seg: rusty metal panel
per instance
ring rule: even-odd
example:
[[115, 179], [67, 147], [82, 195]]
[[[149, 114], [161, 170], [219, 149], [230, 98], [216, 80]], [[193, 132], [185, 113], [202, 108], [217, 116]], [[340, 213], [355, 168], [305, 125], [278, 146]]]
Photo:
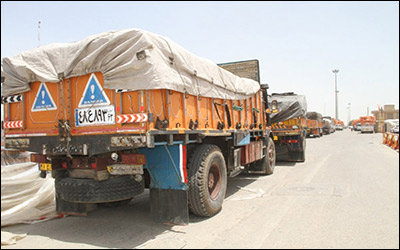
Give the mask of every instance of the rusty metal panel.
[[145, 154], [121, 154], [121, 163], [126, 164], [131, 164], [142, 165], [146, 164]]
[[90, 168], [91, 170], [91, 167], [89, 165], [88, 158], [86, 157], [82, 157], [84, 158], [74, 158], [72, 159], [72, 163], [70, 167], [71, 168], [79, 168], [86, 169]]
[[262, 158], [262, 141], [255, 141], [254, 144], [254, 160], [258, 160]]
[[249, 162], [253, 162], [255, 159], [254, 151], [255, 149], [255, 144], [256, 143], [252, 142], [250, 144], [248, 155], [249, 153]]
[[254, 80], [258, 82], [260, 82], [259, 68], [259, 61], [257, 60], [248, 60], [246, 61], [242, 61], [226, 63], [218, 64], [218, 66], [240, 77], [246, 78]]
[[245, 165], [260, 159], [262, 158], [262, 145], [263, 147], [262, 141], [251, 141], [250, 144], [246, 145], [241, 148], [241, 164], [244, 165]]

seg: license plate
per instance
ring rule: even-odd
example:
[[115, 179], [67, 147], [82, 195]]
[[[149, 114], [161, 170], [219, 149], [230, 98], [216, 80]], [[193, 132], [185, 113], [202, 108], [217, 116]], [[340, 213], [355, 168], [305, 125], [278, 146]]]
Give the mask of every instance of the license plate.
[[136, 165], [118, 164], [112, 164], [114, 165], [107, 166], [107, 168], [108, 172], [112, 175], [126, 175], [139, 174], [143, 174], [143, 166], [141, 165]]
[[45, 171], [51, 171], [52, 169], [51, 164], [49, 163], [40, 163], [40, 170]]
[[278, 139], [278, 137], [277, 136], [273, 136], [273, 140], [277, 141]]
[[95, 107], [87, 108], [79, 108], [75, 109], [75, 124], [78, 128], [80, 126], [101, 125], [108, 125], [115, 124], [115, 113], [114, 106], [93, 106]]

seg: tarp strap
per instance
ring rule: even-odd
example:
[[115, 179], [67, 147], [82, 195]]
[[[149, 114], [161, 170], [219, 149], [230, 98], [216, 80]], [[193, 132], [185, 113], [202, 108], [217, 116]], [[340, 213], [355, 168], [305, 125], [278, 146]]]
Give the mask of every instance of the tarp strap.
[[230, 128], [232, 124], [231, 122], [231, 118], [229, 109], [228, 105], [225, 104], [225, 108], [227, 115], [228, 128]]
[[[216, 111], [218, 117], [221, 122], [222, 122], [219, 112], [217, 106], [217, 102], [216, 104], [214, 101], [214, 104]], [[218, 105], [225, 105], [223, 104], [219, 104]]]

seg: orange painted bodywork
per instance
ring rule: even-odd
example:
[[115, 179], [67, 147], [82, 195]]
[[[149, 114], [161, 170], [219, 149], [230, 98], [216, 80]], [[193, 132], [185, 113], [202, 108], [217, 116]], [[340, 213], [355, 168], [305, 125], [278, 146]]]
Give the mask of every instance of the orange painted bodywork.
[[361, 116], [359, 119], [359, 123], [361, 123], [361, 125], [364, 125], [368, 123], [370, 125], [372, 125], [376, 124], [376, 118], [373, 116]]
[[322, 121], [315, 120], [309, 119], [306, 120], [307, 132], [310, 133], [314, 134], [319, 135], [319, 131], [322, 130]]
[[[297, 117], [299, 118], [294, 118], [286, 120], [282, 122], [274, 123], [271, 125], [273, 134], [274, 133], [277, 134], [292, 133], [291, 134], [295, 133], [299, 133], [300, 134], [305, 126], [307, 125], [306, 118], [302, 117]], [[292, 126], [297, 126], [297, 128], [295, 127]]]
[[[189, 128], [190, 122], [198, 121], [198, 130], [217, 130], [218, 121], [225, 124], [224, 129], [235, 129], [236, 123], [240, 123], [243, 130], [249, 129], [251, 123], [255, 123], [253, 116], [254, 109], [260, 112], [255, 112], [257, 125], [254, 129], [258, 128], [261, 123], [265, 129], [266, 123], [261, 91], [258, 92], [250, 98], [243, 100], [225, 100], [216, 98], [200, 97], [165, 89], [131, 91], [127, 92], [117, 92], [113, 89], [105, 89], [102, 73], [96, 71], [95, 75], [103, 89], [115, 111], [115, 116], [125, 114], [151, 113], [154, 117], [153, 121], [149, 122], [121, 123], [80, 126], [75, 126], [75, 111], [83, 95], [91, 74], [67, 79], [57, 83], [45, 83], [58, 109], [32, 112], [32, 108], [41, 83], [36, 81], [30, 84], [31, 90], [22, 94], [24, 98], [24, 102], [5, 104], [5, 121], [23, 121], [23, 128], [5, 129], [6, 134], [35, 134], [58, 135], [59, 120], [70, 120], [71, 135], [107, 134], [120, 133], [144, 133], [150, 130], [154, 130], [157, 117], [161, 120], [168, 119], [169, 124], [166, 130], [177, 130], [182, 133]], [[220, 104], [227, 103], [231, 119], [231, 127], [228, 128], [228, 115], [223, 105], [214, 105], [213, 103]], [[243, 107], [243, 111], [233, 110], [232, 105]]]
[[344, 122], [340, 120], [333, 118], [332, 117], [332, 121], [333, 121], [335, 125], [340, 125], [344, 126]]

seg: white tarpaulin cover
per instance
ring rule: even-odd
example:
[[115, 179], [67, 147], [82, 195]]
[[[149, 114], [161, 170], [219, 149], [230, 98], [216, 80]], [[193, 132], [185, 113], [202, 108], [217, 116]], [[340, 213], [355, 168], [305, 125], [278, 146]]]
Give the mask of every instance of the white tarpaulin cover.
[[55, 194], [54, 179], [49, 175], [45, 178], [40, 178], [37, 163], [27, 162], [9, 165], [1, 165], [1, 226], [23, 223], [32, 223], [53, 218], [57, 216], [55, 205]]
[[258, 82], [245, 78], [241, 78], [221, 68], [215, 62], [196, 56], [167, 38], [150, 32], [136, 29], [128, 29], [117, 31], [111, 31], [88, 37], [84, 40], [72, 43], [53, 44], [29, 50], [14, 56], [3, 58], [1, 64], [1, 76], [5, 78], [1, 95], [8, 96], [25, 92], [30, 90], [29, 83], [34, 81], [49, 82], [59, 82], [58, 73], [63, 73], [65, 78], [83, 75], [94, 72], [102, 72], [104, 76], [105, 88], [114, 89], [144, 90], [151, 89], [169, 89], [185, 93], [215, 98], [232, 99], [244, 99], [256, 93], [259, 89]]

